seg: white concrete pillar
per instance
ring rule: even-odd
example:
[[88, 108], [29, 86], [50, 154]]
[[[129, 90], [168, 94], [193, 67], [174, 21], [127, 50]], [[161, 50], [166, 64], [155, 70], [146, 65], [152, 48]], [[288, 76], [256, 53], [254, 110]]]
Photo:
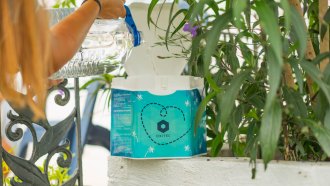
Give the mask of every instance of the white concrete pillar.
[[272, 161], [269, 165], [267, 171], [264, 171], [262, 162], [258, 161], [257, 178], [254, 180], [251, 179], [251, 169], [248, 158], [210, 158], [202, 157], [187, 159], [165, 160], [137, 160], [125, 159], [118, 157], [109, 157], [108, 173], [109, 179], [109, 186], [186, 186], [273, 186], [326, 186], [330, 185], [330, 163], [298, 162]]

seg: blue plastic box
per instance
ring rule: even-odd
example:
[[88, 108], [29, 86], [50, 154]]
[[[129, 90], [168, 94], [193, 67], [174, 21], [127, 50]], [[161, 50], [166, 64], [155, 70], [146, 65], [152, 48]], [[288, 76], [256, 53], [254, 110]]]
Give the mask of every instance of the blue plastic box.
[[169, 77], [157, 77], [149, 78], [145, 77], [122, 79], [124, 78], [115, 79], [112, 86], [111, 113], [111, 155], [132, 158], [185, 158], [206, 153], [206, 133], [205, 118], [202, 119], [197, 129], [196, 134], [194, 132], [194, 121], [197, 109], [201, 101], [201, 94], [203, 83], [202, 79], [188, 76]]

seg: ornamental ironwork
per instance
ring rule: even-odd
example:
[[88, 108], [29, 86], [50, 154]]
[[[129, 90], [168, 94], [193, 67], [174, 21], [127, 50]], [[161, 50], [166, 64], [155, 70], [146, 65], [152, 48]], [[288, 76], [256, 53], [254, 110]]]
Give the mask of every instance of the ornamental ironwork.
[[[13, 110], [8, 112], [9, 123], [5, 124], [6, 126], [5, 135], [12, 141], [17, 141], [22, 139], [25, 133], [21, 126], [26, 126], [32, 135], [32, 142], [33, 146], [32, 150], [32, 154], [28, 159], [13, 155], [6, 151], [1, 144], [0, 153], [0, 158], [4, 160], [10, 169], [18, 179], [11, 178], [10, 183], [14, 186], [51, 186], [48, 176], [48, 170], [50, 162], [54, 155], [59, 155], [57, 158], [57, 166], [64, 168], [69, 168], [71, 164], [73, 154], [69, 149], [70, 142], [67, 138], [67, 135], [72, 126], [75, 126], [77, 135], [76, 134], [77, 144], [81, 144], [80, 125], [79, 85], [79, 81], [76, 77], [74, 90], [75, 98], [75, 106], [66, 118], [54, 125], [51, 125], [47, 119], [36, 121], [32, 121], [33, 113], [30, 108], [19, 109], [12, 106]], [[64, 80], [60, 85], [50, 88], [49, 93], [56, 91], [57, 95], [53, 98], [57, 105], [66, 106], [70, 99], [70, 91], [66, 86], [68, 81]], [[83, 185], [82, 172], [82, 163], [81, 159], [82, 149], [81, 145], [77, 145], [78, 152], [74, 153], [78, 160], [78, 166], [69, 180], [62, 184], [62, 186], [74, 186], [78, 181], [78, 185]], [[39, 159], [43, 159], [43, 156], [46, 156], [41, 170], [36, 164]], [[41, 127], [44, 131], [41, 136], [38, 136], [37, 132]], [[1, 165], [1, 185], [3, 185], [3, 180], [4, 176]]]

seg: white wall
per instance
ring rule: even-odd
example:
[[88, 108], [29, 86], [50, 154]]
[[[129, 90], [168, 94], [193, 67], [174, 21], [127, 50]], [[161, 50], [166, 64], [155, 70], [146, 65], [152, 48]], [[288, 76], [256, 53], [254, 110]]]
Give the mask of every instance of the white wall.
[[282, 161], [278, 162], [274, 161], [269, 164], [267, 171], [264, 171], [262, 162], [258, 161], [257, 178], [254, 180], [251, 179], [251, 168], [249, 165], [249, 158], [242, 158], [238, 159], [234, 158], [199, 158], [172, 160], [135, 160], [125, 159], [118, 157], [109, 157], [109, 181], [108, 186], [143, 186], [147, 185], [158, 186], [326, 186], [330, 185], [330, 163], [300, 162], [286, 162]]

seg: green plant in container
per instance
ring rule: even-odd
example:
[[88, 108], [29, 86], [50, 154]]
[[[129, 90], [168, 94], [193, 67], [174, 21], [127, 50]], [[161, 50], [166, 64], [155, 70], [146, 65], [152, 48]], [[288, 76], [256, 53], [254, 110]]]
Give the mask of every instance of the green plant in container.
[[[327, 61], [329, 56], [329, 34], [328, 29], [330, 13], [327, 9], [328, 5], [323, 5], [328, 1], [318, 0], [204, 0], [196, 1], [190, 0], [180, 1], [174, 0], [170, 7], [169, 18], [169, 24], [162, 28], [156, 17], [152, 16], [158, 3], [162, 7], [166, 1], [152, 0], [148, 12], [148, 23], [166, 31], [162, 36], [163, 40], [157, 45], [172, 46], [179, 46], [183, 43], [191, 42], [189, 48], [182, 45], [181, 53], [175, 53], [172, 57], [184, 57], [188, 62], [186, 74], [205, 78], [205, 90], [206, 96], [200, 106], [196, 119], [197, 124], [206, 109], [207, 116], [209, 156], [218, 156], [224, 144], [228, 143], [230, 149], [234, 156], [245, 156], [251, 159], [253, 178], [256, 171], [256, 160], [262, 157], [265, 167], [273, 159], [318, 161], [330, 159], [330, 66]], [[177, 8], [178, 3], [183, 4], [182, 8]]]

